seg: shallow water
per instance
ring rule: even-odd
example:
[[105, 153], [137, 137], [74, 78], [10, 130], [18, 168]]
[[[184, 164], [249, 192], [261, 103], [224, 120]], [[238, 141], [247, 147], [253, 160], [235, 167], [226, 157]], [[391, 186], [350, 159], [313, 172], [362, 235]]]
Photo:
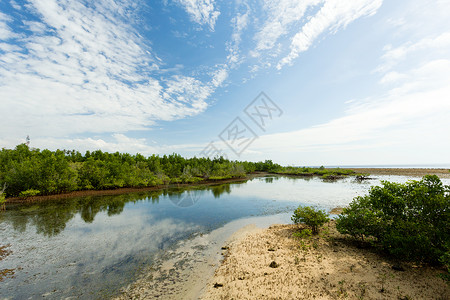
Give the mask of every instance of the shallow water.
[[409, 179], [403, 176], [380, 176], [376, 179], [359, 183], [350, 178], [328, 183], [318, 178], [297, 178], [269, 176], [254, 179], [245, 183], [225, 184], [211, 187], [193, 188], [188, 190], [168, 189], [162, 191], [110, 196], [102, 196], [55, 200], [39, 203], [15, 205], [8, 206], [6, 212], [0, 213], [0, 245], [10, 244], [11, 255], [0, 262], [0, 269], [15, 269], [15, 277], [4, 279], [0, 286], [0, 298], [18, 299], [47, 297], [53, 299], [72, 297], [89, 299], [110, 297], [136, 278], [140, 270], [150, 266], [156, 254], [160, 254], [180, 241], [212, 231], [234, 220], [257, 216], [281, 214], [280, 221], [288, 223], [290, 212], [300, 205], [314, 205], [327, 210], [346, 205], [356, 196], [365, 194], [371, 185], [379, 184], [379, 179], [402, 182]]

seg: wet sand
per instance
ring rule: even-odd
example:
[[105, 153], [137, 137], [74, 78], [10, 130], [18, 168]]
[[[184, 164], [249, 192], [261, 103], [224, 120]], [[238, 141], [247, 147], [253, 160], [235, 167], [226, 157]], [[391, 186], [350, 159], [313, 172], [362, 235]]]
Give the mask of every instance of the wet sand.
[[291, 214], [280, 214], [278, 215], [246, 218], [233, 221], [207, 234], [200, 234], [187, 240], [181, 241], [171, 249], [163, 251], [155, 258], [151, 266], [141, 271], [139, 276], [133, 283], [122, 289], [120, 293], [115, 299], [164, 299], [197, 300], [203, 294], [215, 272], [226, 252], [225, 248], [228, 244], [233, 243], [251, 233], [258, 232], [263, 228], [267, 228], [271, 224], [278, 222], [286, 222]]
[[200, 298], [204, 300], [221, 299], [380, 299], [450, 299], [450, 286], [437, 276], [444, 270], [404, 263], [399, 264], [369, 249], [361, 249], [346, 240], [336, 231], [332, 221], [326, 234], [323, 230], [321, 236], [301, 241], [291, 236], [299, 228], [295, 225], [274, 225], [267, 229], [251, 233], [230, 243], [228, 252], [225, 259], [209, 283], [206, 291]]

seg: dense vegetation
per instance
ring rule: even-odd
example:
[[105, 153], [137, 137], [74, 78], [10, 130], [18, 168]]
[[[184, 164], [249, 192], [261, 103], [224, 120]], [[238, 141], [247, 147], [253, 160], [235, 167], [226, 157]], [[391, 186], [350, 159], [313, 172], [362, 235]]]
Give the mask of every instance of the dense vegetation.
[[84, 155], [77, 151], [55, 150], [57, 151], [30, 149], [26, 144], [22, 144], [13, 149], [1, 149], [0, 154], [0, 183], [6, 183], [5, 193], [7, 197], [16, 196], [32, 196], [38, 194], [44, 195], [79, 190], [97, 190], [127, 187], [144, 187], [172, 183], [190, 183], [210, 179], [220, 179], [242, 177], [247, 173], [255, 170], [254, 164], [245, 162], [235, 162], [220, 158], [211, 159], [207, 158], [196, 158], [186, 159], [177, 154], [145, 157], [139, 154], [134, 155], [119, 153], [107, 153], [99, 150], [92, 152], [87, 151]]
[[426, 175], [419, 181], [410, 181], [405, 184], [383, 181], [381, 186], [375, 186], [371, 188], [368, 195], [356, 197], [338, 218], [336, 225], [339, 232], [351, 235], [358, 239], [368, 238], [375, 244], [394, 256], [403, 259], [434, 263], [440, 262], [450, 267], [450, 186], [445, 186], [436, 175]]
[[283, 167], [269, 160], [261, 162], [231, 161], [222, 157], [212, 159], [208, 158], [184, 158], [177, 154], [159, 156], [155, 155], [145, 157], [140, 154], [133, 155], [125, 153], [109, 153], [98, 150], [93, 152], [87, 151], [84, 155], [74, 150], [58, 150], [54, 151], [31, 148], [24, 144], [20, 144], [14, 149], [1, 149], [0, 154], [0, 185], [7, 184], [4, 193], [5, 197], [42, 195], [55, 194], [79, 190], [100, 190], [127, 187], [146, 187], [174, 183], [194, 183], [206, 180], [217, 180], [243, 177], [248, 173], [257, 171], [284, 174], [308, 175], [341, 174], [350, 174], [351, 171], [337, 169], [333, 170], [308, 168]]

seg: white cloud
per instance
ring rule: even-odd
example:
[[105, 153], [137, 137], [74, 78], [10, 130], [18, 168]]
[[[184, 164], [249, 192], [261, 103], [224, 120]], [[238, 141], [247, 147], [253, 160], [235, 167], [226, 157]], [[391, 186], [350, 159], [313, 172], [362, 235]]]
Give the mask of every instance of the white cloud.
[[387, 84], [394, 83], [407, 78], [407, 75], [393, 71], [384, 75], [382, 79], [381, 78], [380, 83]]
[[233, 32], [231, 36], [231, 41], [227, 44], [227, 49], [229, 53], [227, 57], [228, 64], [232, 67], [239, 65], [242, 61], [240, 57], [240, 51], [239, 47], [242, 40], [242, 36], [243, 32], [249, 24], [250, 9], [247, 5], [245, 13], [238, 13], [233, 19], [232, 17], [231, 23], [233, 28]]
[[9, 39], [17, 37], [17, 36], [8, 25], [8, 22], [11, 22], [12, 20], [9, 16], [1, 12], [0, 13], [0, 40], [4, 40], [5, 41]]
[[[299, 54], [309, 49], [321, 34], [325, 32], [335, 33], [360, 17], [367, 16], [374, 14], [382, 4], [382, 0], [371, 1], [367, 0], [348, 1], [332, 0], [308, 0], [304, 1], [288, 0], [277, 0], [275, 1], [264, 1], [262, 9], [264, 13], [263, 18], [255, 19], [253, 25], [258, 28], [254, 36], [255, 45], [253, 49], [249, 51], [250, 57], [256, 58], [259, 62], [252, 69], [251, 74], [267, 67], [276, 66], [278, 70], [287, 64], [292, 64]], [[286, 56], [286, 48], [290, 49]], [[256, 24], [262, 20], [262, 25]]]
[[13, 8], [17, 10], [21, 10], [23, 8], [19, 5], [18, 5], [16, 1], [12, 0], [10, 0], [10, 3]]
[[290, 47], [290, 53], [279, 61], [276, 69], [280, 69], [285, 65], [291, 64], [298, 57], [300, 53], [308, 50], [319, 35], [328, 30], [333, 33], [342, 28], [345, 28], [348, 24], [361, 17], [373, 15], [382, 4], [382, 0], [357, 0], [353, 1], [331, 0], [327, 0], [318, 13], [311, 18], [293, 38]]
[[0, 136], [21, 136], [25, 135], [62, 137], [71, 134], [91, 132], [102, 133], [145, 129], [159, 119], [168, 121], [198, 114], [207, 108], [207, 99], [222, 82], [226, 76], [223, 72], [216, 73], [210, 83], [204, 83], [190, 76], [181, 75], [161, 77], [163, 64], [151, 48], [134, 28], [129, 18], [135, 8], [135, 3], [124, 1], [118, 3], [104, 0], [95, 2], [95, 7], [87, 7], [77, 1], [32, 0], [27, 8], [40, 20], [36, 21], [21, 20], [32, 33], [17, 34], [1, 24], [5, 24], [12, 19], [4, 14], [0, 14], [0, 27], [8, 30], [8, 37], [14, 40], [0, 43], [0, 48], [4, 53], [0, 52], [0, 99], [2, 99], [2, 110], [9, 112], [0, 119]]
[[281, 36], [288, 34], [292, 26], [297, 23], [302, 19], [303, 19], [308, 8], [316, 6], [324, 2], [324, 0], [311, 0], [307, 1], [285, 0], [278, 0], [276, 1], [265, 1], [263, 9], [267, 12], [266, 20], [261, 29], [255, 34], [256, 45], [255, 50], [251, 52], [253, 56], [259, 56], [262, 51], [273, 49]]
[[397, 47], [393, 47], [392, 45], [388, 45], [384, 47], [385, 52], [382, 57], [383, 63], [375, 70], [381, 72], [385, 72], [391, 69], [396, 65], [409, 58], [407, 56], [416, 55], [421, 52], [423, 53], [426, 51], [428, 52], [433, 51], [433, 55], [439, 55], [448, 53], [448, 50], [450, 50], [450, 32], [444, 32], [434, 37], [427, 37], [420, 40], [416, 42], [407, 42]]
[[29, 29], [31, 31], [37, 34], [44, 34], [48, 29], [48, 28], [45, 23], [33, 21], [25, 21], [27, 20], [23, 21], [24, 25], [26, 25]]
[[215, 6], [214, 0], [175, 0], [180, 4], [181, 4], [190, 16], [191, 20], [201, 25], [208, 25], [211, 31], [214, 31], [215, 24], [218, 17], [219, 17], [220, 13], [214, 6]]
[[0, 43], [0, 50], [5, 52], [20, 51], [21, 49], [21, 48], [15, 45], [13, 45], [6, 43]]
[[212, 85], [215, 87], [221, 86], [223, 83], [227, 78], [229, 74], [229, 73], [226, 67], [223, 68], [218, 70], [214, 73], [214, 75], [212, 81]]

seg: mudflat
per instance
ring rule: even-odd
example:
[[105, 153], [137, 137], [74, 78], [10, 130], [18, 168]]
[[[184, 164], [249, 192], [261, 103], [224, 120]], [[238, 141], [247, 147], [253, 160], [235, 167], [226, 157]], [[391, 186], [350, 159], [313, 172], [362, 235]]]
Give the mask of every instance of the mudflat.
[[436, 175], [442, 178], [450, 178], [450, 170], [442, 168], [349, 168], [357, 173], [368, 173], [372, 175], [400, 175], [405, 176], [422, 177], [426, 175]]

